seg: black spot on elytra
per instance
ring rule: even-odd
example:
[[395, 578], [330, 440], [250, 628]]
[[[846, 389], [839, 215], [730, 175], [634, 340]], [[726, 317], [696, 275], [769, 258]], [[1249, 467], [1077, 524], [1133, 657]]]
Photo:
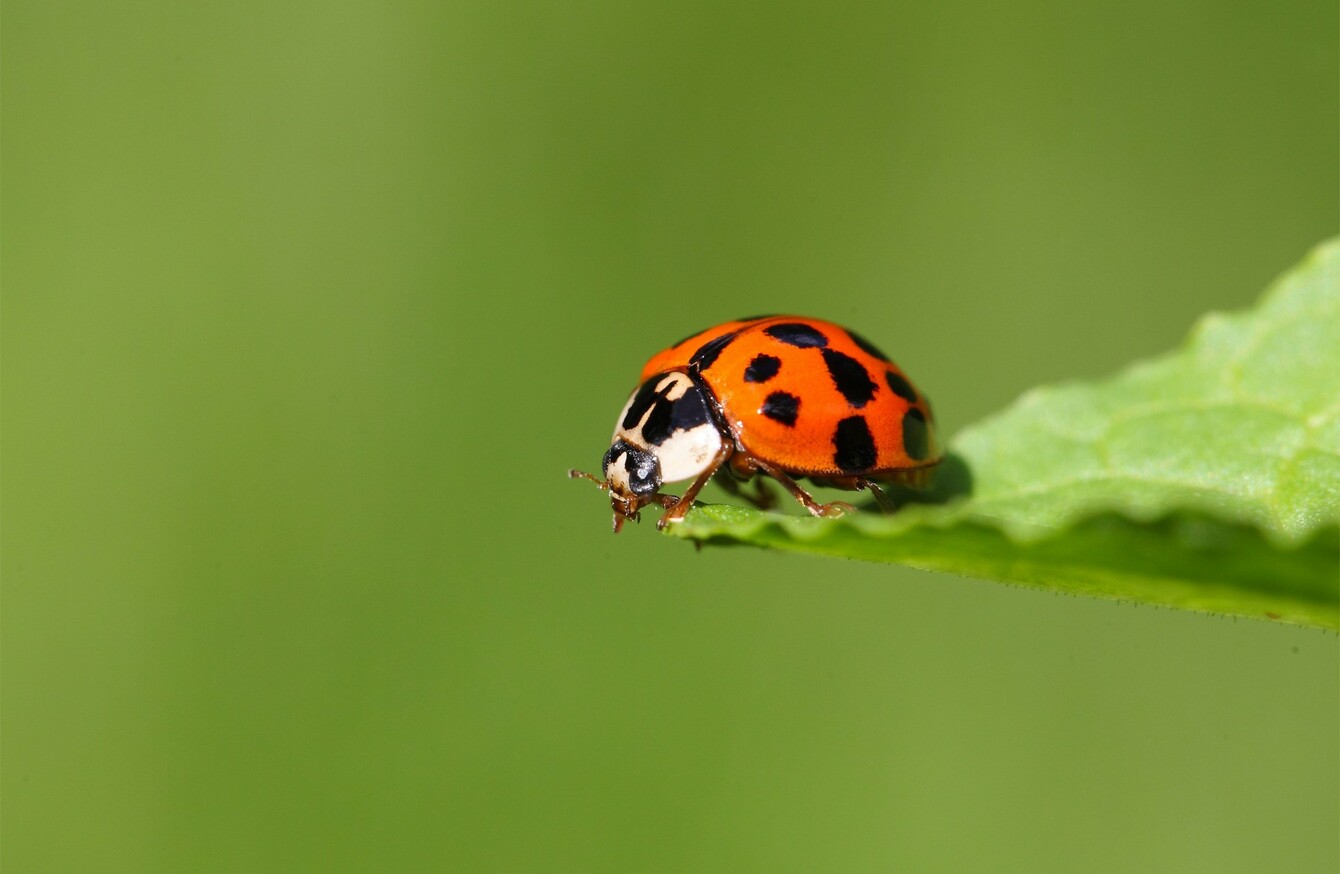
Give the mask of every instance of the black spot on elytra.
[[636, 425], [653, 405], [665, 397], [673, 387], [673, 383], [669, 383], [662, 391], [657, 392], [656, 387], [666, 374], [657, 374], [647, 380], [640, 388], [629, 407], [621, 423], [622, 429], [630, 429]]
[[875, 465], [877, 454], [872, 435], [864, 416], [850, 416], [837, 424], [833, 440], [835, 448], [834, 461], [841, 470], [853, 472], [867, 470]]
[[914, 460], [922, 460], [927, 456], [929, 447], [929, 431], [925, 417], [919, 409], [910, 407], [904, 415], [902, 422], [902, 428], [904, 449], [908, 457]]
[[781, 323], [764, 328], [764, 333], [786, 344], [800, 348], [822, 348], [828, 345], [828, 338], [815, 328], [805, 323]]
[[757, 315], [742, 317], [735, 321], [746, 322], [757, 321], [770, 318], [774, 318], [776, 314], [767, 314], [763, 315]]
[[872, 399], [877, 388], [864, 366], [854, 358], [832, 349], [824, 348], [822, 353], [825, 364], [836, 387], [853, 407], [861, 408]]
[[751, 362], [746, 369], [743, 377], [745, 382], [756, 383], [766, 382], [778, 374], [782, 362], [776, 357], [764, 354], [759, 354]]
[[690, 366], [699, 372], [706, 370], [713, 364], [721, 353], [736, 337], [736, 332], [731, 332], [715, 338], [704, 344], [694, 352], [690, 359]]
[[916, 403], [919, 398], [915, 390], [907, 380], [901, 375], [889, 369], [885, 375], [886, 381], [890, 389], [897, 395], [910, 403]]
[[763, 415], [786, 426], [794, 426], [798, 416], [799, 398], [786, 392], [774, 392], [767, 396], [760, 410]]
[[882, 351], [856, 332], [846, 328], [847, 333], [853, 342], [863, 351], [883, 361], [889, 361], [889, 359]]

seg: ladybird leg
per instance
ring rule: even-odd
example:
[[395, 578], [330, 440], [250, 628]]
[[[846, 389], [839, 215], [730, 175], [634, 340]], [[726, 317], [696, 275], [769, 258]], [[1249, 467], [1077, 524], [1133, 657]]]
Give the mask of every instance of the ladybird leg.
[[764, 510], [771, 509], [776, 506], [776, 496], [766, 486], [766, 481], [762, 478], [755, 478], [755, 487], [757, 494], [752, 494], [745, 491], [735, 476], [723, 470], [716, 478], [718, 484], [731, 495], [744, 499], [758, 508]]
[[730, 495], [749, 499], [744, 495], [739, 482], [734, 476], [725, 471], [721, 471], [719, 476], [716, 477], [716, 481], [719, 486]]
[[888, 513], [893, 513], [897, 511], [897, 506], [885, 491], [873, 482], [867, 480], [863, 480], [859, 483], [872, 493], [883, 512]]
[[824, 504], [820, 504], [793, 479], [780, 469], [764, 463], [755, 461], [759, 468], [765, 473], [780, 482], [812, 515], [826, 517], [834, 517], [856, 512], [856, 508], [847, 502], [835, 501]]
[[574, 469], [568, 470], [568, 476], [573, 479], [582, 478], [592, 481], [603, 491], [608, 489], [608, 484], [603, 480], [591, 474]]
[[716, 456], [708, 466], [686, 490], [682, 496], [671, 505], [667, 505], [667, 511], [657, 523], [658, 529], [664, 529], [668, 524], [681, 521], [686, 513], [690, 509], [697, 494], [730, 456], [734, 450], [729, 444], [723, 443]]
[[770, 487], [768, 487], [766, 479], [760, 477], [755, 480], [755, 487], [758, 495], [754, 497], [745, 496], [750, 500], [759, 508], [765, 510], [769, 510], [775, 508], [777, 504], [777, 497]]

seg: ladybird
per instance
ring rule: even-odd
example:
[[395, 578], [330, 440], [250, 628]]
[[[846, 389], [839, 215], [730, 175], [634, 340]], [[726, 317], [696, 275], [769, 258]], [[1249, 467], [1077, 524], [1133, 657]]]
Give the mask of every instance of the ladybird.
[[[814, 516], [836, 516], [855, 509], [845, 502], [819, 503], [796, 482], [804, 477], [819, 485], [850, 490], [870, 490], [885, 511], [894, 509], [879, 483], [900, 483], [921, 488], [942, 456], [929, 402], [886, 355], [857, 333], [830, 322], [797, 316], [760, 316], [730, 321], [693, 335], [654, 355], [643, 368], [639, 384], [622, 409], [602, 465], [603, 478], [572, 469], [568, 476], [588, 479], [610, 493], [615, 533], [628, 518], [639, 520], [641, 507], [658, 503], [665, 511], [657, 527], [682, 520], [702, 487], [713, 477], [727, 490], [765, 508], [773, 501], [760, 479], [757, 496], [743, 492], [738, 484], [761, 474], [778, 482]], [[660, 493], [663, 484], [693, 480], [680, 497]]]

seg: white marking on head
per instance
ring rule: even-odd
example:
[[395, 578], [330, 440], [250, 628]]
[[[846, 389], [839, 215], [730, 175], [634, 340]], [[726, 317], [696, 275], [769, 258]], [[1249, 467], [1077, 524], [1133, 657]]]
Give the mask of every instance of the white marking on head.
[[610, 488], [623, 494], [630, 494], [631, 492], [628, 474], [625, 466], [628, 453], [624, 452], [615, 457], [605, 472], [607, 484]]

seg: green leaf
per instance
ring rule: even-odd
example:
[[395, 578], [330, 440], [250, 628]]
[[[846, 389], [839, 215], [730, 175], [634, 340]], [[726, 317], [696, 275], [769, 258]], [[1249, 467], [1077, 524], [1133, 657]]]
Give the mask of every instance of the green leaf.
[[670, 534], [709, 543], [743, 543], [795, 551], [897, 563], [1073, 593], [1340, 629], [1340, 241], [1330, 241], [1275, 283], [1252, 311], [1203, 318], [1182, 349], [1102, 381], [1032, 389], [1008, 409], [958, 434], [932, 492], [889, 517], [867, 512], [836, 520], [795, 517], [732, 506], [699, 506]]

